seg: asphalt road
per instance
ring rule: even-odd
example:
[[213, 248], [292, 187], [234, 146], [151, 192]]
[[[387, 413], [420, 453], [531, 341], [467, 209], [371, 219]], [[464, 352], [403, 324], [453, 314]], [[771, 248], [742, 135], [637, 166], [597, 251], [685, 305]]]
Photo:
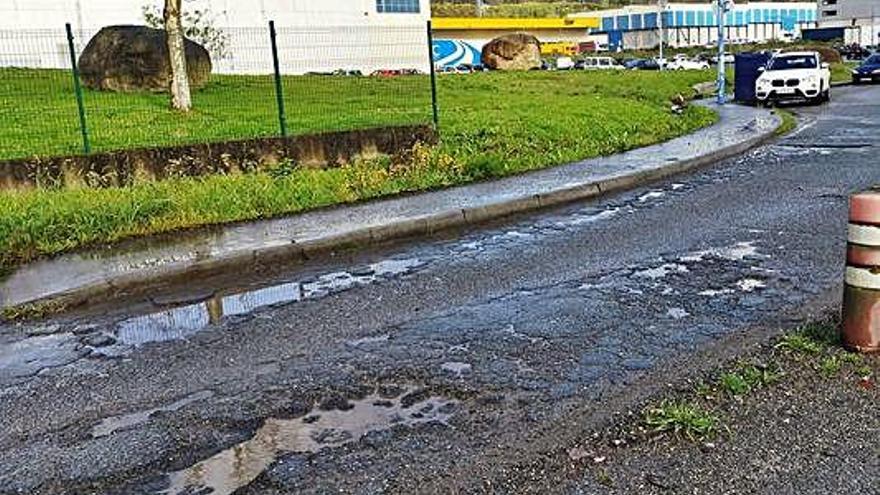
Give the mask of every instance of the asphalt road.
[[295, 268], [281, 267], [261, 278], [280, 285], [253, 287], [243, 273], [227, 277], [251, 292], [217, 290], [197, 281], [113, 311], [0, 328], [0, 493], [367, 493], [530, 492], [589, 493], [601, 490], [574, 471], [565, 452], [613, 420], [615, 415], [680, 375], [835, 305], [841, 282], [848, 193], [880, 182], [880, 87], [839, 88], [830, 106], [801, 108], [803, 128], [781, 141], [692, 174], [585, 204], [511, 219], [484, 228], [357, 253], [340, 253]]

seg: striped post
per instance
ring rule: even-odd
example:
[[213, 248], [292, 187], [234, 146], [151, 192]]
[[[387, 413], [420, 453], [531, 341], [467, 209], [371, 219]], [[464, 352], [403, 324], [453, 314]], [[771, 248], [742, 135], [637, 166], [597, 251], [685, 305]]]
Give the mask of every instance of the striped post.
[[880, 352], [880, 188], [851, 195], [849, 220], [843, 316], [844, 323], [843, 340], [846, 347], [859, 352]]

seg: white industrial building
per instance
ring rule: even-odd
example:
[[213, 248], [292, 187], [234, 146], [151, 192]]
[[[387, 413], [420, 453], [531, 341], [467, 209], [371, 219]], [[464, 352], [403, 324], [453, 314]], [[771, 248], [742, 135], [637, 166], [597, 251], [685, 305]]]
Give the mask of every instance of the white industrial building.
[[[281, 64], [284, 72], [295, 73], [341, 69], [363, 70], [413, 68], [427, 71], [429, 64], [426, 24], [430, 17], [430, 0], [184, 0], [184, 10], [206, 10], [226, 39], [224, 54], [212, 54], [216, 72], [235, 73], [260, 73], [272, 71], [268, 22], [274, 20], [278, 29]], [[164, 2], [160, 0], [3, 0], [0, 4], [0, 66], [66, 67], [69, 63], [64, 32], [65, 23], [71, 23], [80, 50], [100, 27], [111, 25], [144, 24], [143, 10], [146, 5], [159, 10]]]
[[[700, 46], [717, 41], [717, 18], [713, 2], [702, 3], [668, 3], [662, 13], [657, 5], [635, 5], [622, 8], [575, 14], [571, 17], [584, 16], [600, 18], [600, 27], [591, 31], [595, 34], [607, 35], [610, 49], [642, 49], [656, 47], [659, 43], [662, 24], [666, 42], [673, 47]], [[815, 27], [817, 19], [817, 4], [813, 2], [737, 2], [734, 8], [725, 15], [725, 35], [727, 39], [760, 42], [775, 40], [788, 40], [799, 37], [802, 29]]]
[[848, 43], [857, 43], [863, 46], [880, 46], [880, 0], [818, 0], [819, 16], [819, 28], [846, 28], [845, 40]]

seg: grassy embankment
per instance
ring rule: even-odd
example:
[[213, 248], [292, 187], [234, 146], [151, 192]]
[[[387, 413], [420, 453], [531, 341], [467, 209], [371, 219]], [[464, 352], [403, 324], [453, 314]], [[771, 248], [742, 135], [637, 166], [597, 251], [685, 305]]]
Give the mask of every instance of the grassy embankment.
[[[821, 477], [805, 479], [832, 483], [836, 480], [834, 465], [854, 465], [853, 458], [870, 465], [877, 422], [873, 420], [878, 406], [877, 378], [880, 368], [877, 357], [849, 352], [842, 348], [838, 324], [832, 321], [806, 325], [741, 354], [720, 368], [687, 376], [646, 402], [641, 410], [617, 416], [624, 419], [589, 442], [569, 450], [603, 461], [589, 465], [597, 482], [615, 489], [614, 493], [633, 493], [647, 485], [667, 489], [685, 487], [699, 493], [755, 493], [758, 485], [798, 479], [800, 473], [825, 472]], [[872, 478], [846, 472], [839, 477], [861, 487]]]
[[[666, 140], [712, 123], [717, 117], [707, 109], [692, 106], [681, 117], [670, 112], [668, 99], [677, 92], [688, 93], [692, 84], [708, 79], [706, 73], [572, 73], [532, 72], [442, 76], [439, 82], [442, 141], [437, 147], [420, 146], [404, 159], [378, 159], [327, 170], [302, 170], [286, 163], [262, 173], [165, 180], [122, 188], [51, 190], [0, 193], [0, 268], [90, 244], [113, 242], [124, 238], [221, 223], [272, 217], [324, 206], [499, 177], [586, 158], [613, 153]], [[270, 80], [264, 77], [216, 77], [209, 87], [195, 95], [195, 112], [185, 117], [169, 111], [164, 95], [132, 95], [86, 94], [96, 149], [240, 138], [274, 134], [277, 123]], [[301, 77], [287, 80], [290, 127], [297, 132], [428, 121], [430, 111], [423, 77], [385, 79]], [[63, 127], [46, 126], [46, 120], [58, 117], [50, 113], [25, 112], [27, 91], [22, 87], [20, 92], [2, 92], [7, 100], [0, 107], [0, 123], [6, 132], [0, 158], [48, 152], [73, 152], [78, 144], [75, 122]], [[75, 115], [71, 93], [43, 92], [43, 107]], [[19, 72], [14, 78], [32, 88], [42, 83], [35, 73], [23, 78]]]
[[872, 377], [875, 373], [870, 360], [863, 355], [847, 351], [842, 348], [839, 330], [835, 323], [815, 323], [787, 332], [760, 356], [740, 359], [727, 369], [718, 370], [717, 375], [707, 380], [700, 380], [694, 386], [693, 390], [674, 398], [668, 398], [646, 408], [643, 414], [642, 426], [647, 434], [672, 433], [693, 441], [710, 439], [729, 429], [724, 423], [722, 410], [728, 409], [744, 397], [788, 379], [814, 378], [814, 373], [827, 378], [844, 378], [852, 384], [873, 386]]

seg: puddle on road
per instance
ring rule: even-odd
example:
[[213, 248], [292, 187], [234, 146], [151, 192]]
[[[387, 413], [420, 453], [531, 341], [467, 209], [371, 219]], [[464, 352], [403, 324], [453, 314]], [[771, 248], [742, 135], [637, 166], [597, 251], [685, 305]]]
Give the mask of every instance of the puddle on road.
[[638, 197], [638, 202], [642, 203], [647, 201], [653, 199], [659, 198], [665, 196], [665, 192], [661, 191], [651, 191]]
[[109, 435], [117, 431], [146, 423], [154, 413], [161, 412], [174, 412], [192, 403], [209, 398], [214, 394], [209, 391], [200, 391], [167, 405], [133, 413], [105, 418], [99, 423], [93, 427], [91, 434], [93, 438], [97, 438]]
[[365, 337], [346, 341], [346, 344], [353, 347], [357, 347], [363, 345], [384, 343], [390, 341], [390, 334], [386, 334], [388, 333], [375, 336]]
[[252, 438], [219, 453], [186, 469], [168, 475], [168, 488], [160, 493], [168, 495], [200, 494], [227, 495], [250, 483], [282, 455], [293, 453], [313, 453], [325, 448], [343, 445], [356, 441], [365, 434], [388, 430], [398, 425], [412, 426], [425, 423], [436, 422], [447, 424], [458, 403], [441, 397], [429, 397], [406, 407], [399, 398], [390, 400], [375, 393], [360, 401], [352, 402], [353, 408], [348, 410], [316, 411], [307, 416], [294, 419], [268, 419]]
[[[127, 319], [117, 324], [117, 341], [120, 346], [139, 346], [147, 343], [183, 339], [211, 325], [219, 323], [226, 317], [250, 314], [256, 310], [274, 305], [320, 298], [331, 294], [410, 272], [424, 264], [420, 259], [391, 259], [348, 271], [333, 272], [302, 281], [287, 283], [237, 294], [213, 296], [201, 302]], [[113, 355], [119, 346], [99, 349], [104, 355]]]
[[703, 296], [714, 297], [722, 295], [727, 295], [735, 292], [731, 289], [708, 289], [700, 292], [697, 294]]
[[632, 276], [640, 278], [647, 278], [653, 280], [661, 279], [672, 273], [685, 273], [689, 271], [687, 267], [683, 265], [674, 263], [668, 263], [657, 267], [634, 272]]
[[465, 374], [469, 374], [472, 369], [472, 365], [465, 362], [449, 361], [441, 364], [441, 370], [452, 374], [460, 377]]
[[756, 279], [747, 278], [738, 281], [736, 285], [741, 291], [746, 292], [752, 292], [756, 290], [761, 289], [766, 287], [766, 283], [764, 281]]
[[706, 257], [714, 257], [724, 259], [730, 261], [741, 261], [747, 257], [754, 256], [759, 256], [758, 251], [753, 240], [748, 242], [740, 242], [733, 245], [721, 248], [712, 248], [707, 250], [690, 253], [678, 259], [682, 262], [700, 262], [704, 261]]
[[666, 315], [667, 316], [677, 320], [685, 318], [691, 314], [684, 309], [679, 307], [668, 308]]
[[561, 228], [577, 226], [601, 221], [612, 217], [616, 215], [621, 211], [619, 207], [614, 207], [616, 208], [607, 209], [594, 213], [586, 215], [580, 214], [575, 215], [570, 219], [556, 222], [554, 225]]

